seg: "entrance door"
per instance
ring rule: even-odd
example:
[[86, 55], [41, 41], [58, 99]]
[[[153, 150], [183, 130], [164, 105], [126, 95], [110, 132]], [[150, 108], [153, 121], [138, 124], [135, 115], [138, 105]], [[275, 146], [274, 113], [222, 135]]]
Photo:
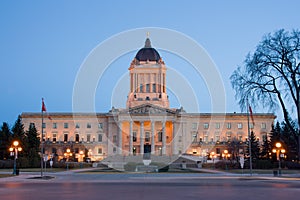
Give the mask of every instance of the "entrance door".
[[150, 159], [151, 153], [151, 145], [149, 144], [145, 144], [144, 147], [144, 154], [143, 159]]

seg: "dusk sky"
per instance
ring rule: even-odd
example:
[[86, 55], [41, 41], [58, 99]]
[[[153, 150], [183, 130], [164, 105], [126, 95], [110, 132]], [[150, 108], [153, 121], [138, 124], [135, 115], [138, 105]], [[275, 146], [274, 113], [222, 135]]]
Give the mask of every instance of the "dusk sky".
[[[81, 66], [95, 48], [105, 41], [121, 33], [136, 29], [143, 29], [141, 35], [136, 38], [137, 49], [120, 56], [108, 66], [107, 75], [100, 81], [95, 92], [95, 112], [108, 112], [112, 106], [125, 108], [129, 84], [125, 84], [121, 93], [112, 94], [117, 82], [125, 77], [125, 83], [128, 73], [128, 68], [138, 49], [144, 46], [148, 27], [162, 28], [183, 34], [195, 41], [204, 49], [214, 63], [222, 79], [226, 96], [226, 112], [242, 112], [235, 100], [229, 77], [238, 65], [242, 65], [247, 53], [254, 50], [265, 34], [281, 29], [291, 30], [300, 28], [299, 12], [300, 2], [296, 0], [282, 1], [278, 0], [226, 1], [191, 1], [160, 0], [143, 1], [139, 0], [117, 1], [113, 0], [107, 1], [9, 1], [0, 1], [0, 59], [1, 74], [0, 85], [1, 98], [0, 111], [0, 122], [7, 122], [12, 126], [18, 115], [24, 112], [41, 112], [41, 98], [44, 98], [48, 112], [72, 112], [72, 106], [74, 86]], [[211, 106], [210, 93], [201, 77], [194, 77], [189, 62], [179, 56], [171, 53], [172, 49], [166, 50], [160, 49], [159, 36], [149, 32], [152, 45], [159, 51], [171, 73], [173, 68], [187, 80], [192, 87], [199, 104], [199, 110], [186, 110], [190, 112], [212, 112]], [[171, 107], [190, 107], [184, 102], [180, 102], [180, 94], [172, 94], [172, 87], [169, 91]], [[125, 41], [114, 45], [122, 48], [129, 41]], [[253, 112], [267, 112], [256, 107]], [[282, 111], [278, 110], [274, 113], [280, 116]], [[106, 56], [105, 54], [98, 55], [99, 59]]]

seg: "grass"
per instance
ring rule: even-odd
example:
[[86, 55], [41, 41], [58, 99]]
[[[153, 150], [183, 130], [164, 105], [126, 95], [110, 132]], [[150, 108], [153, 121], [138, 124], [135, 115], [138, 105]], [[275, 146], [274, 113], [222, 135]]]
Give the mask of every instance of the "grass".
[[[273, 171], [278, 169], [254, 169], [253, 168], [252, 173], [257, 174], [273, 174]], [[250, 169], [243, 169], [245, 170], [239, 169], [231, 169], [227, 170], [219, 170], [222, 171], [231, 173], [240, 174], [246, 173], [248, 174], [250, 173]], [[300, 174], [300, 170], [294, 170], [282, 169], [282, 174]]]

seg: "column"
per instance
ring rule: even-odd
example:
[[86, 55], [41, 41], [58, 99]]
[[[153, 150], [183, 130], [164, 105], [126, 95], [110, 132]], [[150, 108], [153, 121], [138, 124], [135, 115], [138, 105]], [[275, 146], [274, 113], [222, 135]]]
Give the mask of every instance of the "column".
[[129, 155], [132, 155], [133, 151], [133, 121], [130, 121], [129, 134]]
[[112, 122], [111, 124], [110, 120], [108, 120], [108, 131], [107, 146], [107, 152], [108, 156], [114, 155], [113, 154], [113, 149], [114, 145], [113, 141], [112, 128]]
[[155, 128], [154, 130], [155, 125], [155, 121], [151, 121], [151, 154], [154, 155], [155, 153], [155, 142], [154, 137], [155, 139], [154, 135], [155, 137]]
[[140, 155], [143, 155], [144, 153], [144, 123], [142, 120], [140, 123]]
[[177, 150], [176, 146], [177, 148], [176, 141], [177, 143], [176, 138], [176, 122], [174, 121], [172, 121], [172, 125], [173, 129], [172, 136], [173, 140], [172, 138], [172, 154], [175, 155], [177, 154]]
[[166, 153], [166, 130], [165, 123], [167, 122], [163, 121], [162, 124], [162, 155], [165, 155]]
[[118, 154], [122, 155], [122, 122], [118, 122]]

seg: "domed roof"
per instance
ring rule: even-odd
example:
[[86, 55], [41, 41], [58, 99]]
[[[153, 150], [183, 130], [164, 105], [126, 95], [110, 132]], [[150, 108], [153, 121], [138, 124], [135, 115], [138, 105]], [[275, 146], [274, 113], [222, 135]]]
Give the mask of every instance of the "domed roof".
[[151, 47], [151, 42], [149, 38], [147, 38], [145, 42], [145, 44], [144, 48], [140, 49], [137, 53], [135, 57], [138, 61], [154, 61], [158, 62], [160, 60], [160, 56], [158, 52], [156, 51], [157, 50]]

